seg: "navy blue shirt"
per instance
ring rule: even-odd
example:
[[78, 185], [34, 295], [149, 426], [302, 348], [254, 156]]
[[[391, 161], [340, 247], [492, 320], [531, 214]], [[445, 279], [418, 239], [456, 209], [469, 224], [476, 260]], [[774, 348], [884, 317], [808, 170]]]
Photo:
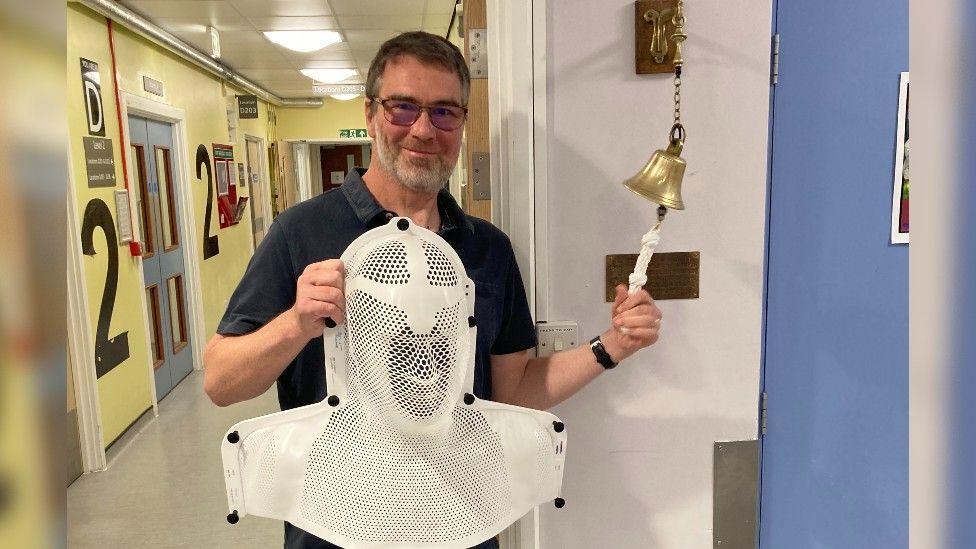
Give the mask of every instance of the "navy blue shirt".
[[[295, 205], [279, 215], [256, 250], [217, 328], [217, 334], [242, 335], [258, 329], [295, 304], [297, 279], [309, 264], [339, 257], [352, 241], [368, 230], [382, 225], [397, 214], [382, 209], [361, 179], [365, 169], [351, 170], [341, 187]], [[522, 351], [536, 346], [535, 328], [529, 310], [522, 281], [510, 241], [504, 233], [486, 221], [465, 214], [447, 191], [440, 191], [437, 202], [441, 220], [440, 235], [455, 249], [476, 288], [475, 313], [478, 328], [475, 358], [474, 391], [479, 398], [491, 399], [490, 356]], [[282, 411], [322, 401], [327, 394], [324, 375], [324, 350], [322, 337], [310, 341], [277, 379], [278, 398]], [[329, 549], [335, 546], [286, 523], [285, 549]], [[497, 548], [496, 540], [488, 540], [477, 549]]]

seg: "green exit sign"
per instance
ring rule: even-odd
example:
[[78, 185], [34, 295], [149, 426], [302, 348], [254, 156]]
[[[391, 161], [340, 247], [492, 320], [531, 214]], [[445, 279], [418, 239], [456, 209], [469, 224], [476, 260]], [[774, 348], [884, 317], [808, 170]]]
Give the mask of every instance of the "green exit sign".
[[366, 129], [339, 129], [339, 138], [367, 138], [368, 134]]

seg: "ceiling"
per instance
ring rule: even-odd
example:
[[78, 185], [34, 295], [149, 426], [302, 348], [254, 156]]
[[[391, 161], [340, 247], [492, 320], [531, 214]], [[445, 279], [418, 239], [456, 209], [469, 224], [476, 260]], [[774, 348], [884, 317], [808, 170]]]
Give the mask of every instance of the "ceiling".
[[[210, 40], [206, 28], [213, 25], [219, 32], [222, 62], [280, 97], [297, 98], [313, 96], [312, 80], [298, 72], [304, 68], [353, 68], [359, 70], [360, 78], [348, 81], [364, 83], [371, 59], [384, 41], [402, 31], [421, 30], [446, 36], [456, 0], [122, 0], [121, 3], [204, 53], [210, 53]], [[268, 41], [261, 32], [274, 30], [337, 30], [345, 41], [312, 53], [294, 52]]]

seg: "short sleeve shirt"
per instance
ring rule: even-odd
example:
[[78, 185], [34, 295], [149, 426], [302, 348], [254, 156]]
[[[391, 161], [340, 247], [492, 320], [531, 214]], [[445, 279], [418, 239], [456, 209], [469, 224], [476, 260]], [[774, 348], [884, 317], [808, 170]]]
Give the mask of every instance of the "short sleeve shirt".
[[[295, 205], [279, 215], [256, 250], [218, 325], [217, 334], [242, 335], [258, 329], [294, 305], [297, 279], [309, 264], [339, 257], [352, 241], [368, 230], [383, 225], [397, 214], [382, 209], [361, 179], [365, 169], [352, 169], [341, 187]], [[475, 358], [474, 394], [483, 399], [491, 399], [490, 356], [512, 353], [536, 347], [536, 335], [520, 274], [508, 236], [486, 221], [466, 215], [447, 191], [441, 191], [437, 199], [441, 222], [440, 234], [458, 254], [476, 289], [475, 316], [478, 328]], [[313, 404], [326, 397], [323, 339], [319, 337], [310, 341], [277, 379], [278, 400], [282, 410]], [[294, 527], [286, 527], [285, 547], [291, 549], [334, 548]], [[496, 547], [491, 544], [478, 547]]]

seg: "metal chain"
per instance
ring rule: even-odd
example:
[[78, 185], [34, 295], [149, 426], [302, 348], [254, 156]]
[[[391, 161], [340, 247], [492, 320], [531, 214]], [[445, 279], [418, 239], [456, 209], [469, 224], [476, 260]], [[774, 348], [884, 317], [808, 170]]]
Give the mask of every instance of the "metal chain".
[[676, 71], [674, 78], [674, 123], [680, 124], [681, 120], [680, 118], [681, 98], [680, 94], [681, 90], [681, 82], [680, 71]]
[[683, 10], [683, 0], [678, 0], [677, 7], [672, 21], [675, 26], [675, 34], [671, 37], [675, 40], [674, 79], [674, 109], [673, 114], [675, 127], [680, 129], [681, 140], [684, 141], [684, 131], [681, 122], [681, 80], [683, 61], [681, 54], [681, 45], [687, 37], [684, 31], [685, 18]]

